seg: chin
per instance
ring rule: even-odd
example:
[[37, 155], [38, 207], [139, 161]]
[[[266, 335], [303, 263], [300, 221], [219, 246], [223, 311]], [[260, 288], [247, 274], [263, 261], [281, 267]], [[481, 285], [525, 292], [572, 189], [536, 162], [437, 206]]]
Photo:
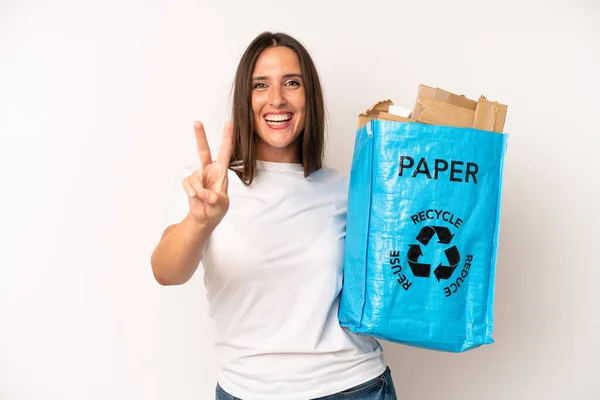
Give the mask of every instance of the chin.
[[264, 142], [271, 147], [272, 147], [280, 149], [286, 148], [294, 144], [295, 143], [297, 138], [292, 137], [288, 138], [277, 138], [267, 137], [266, 140], [263, 139]]
[[296, 133], [291, 129], [283, 131], [279, 130], [272, 130], [267, 127], [259, 134], [257, 134], [265, 143], [273, 147], [280, 148], [284, 148], [289, 146], [293, 144], [297, 141], [300, 136], [300, 133]]

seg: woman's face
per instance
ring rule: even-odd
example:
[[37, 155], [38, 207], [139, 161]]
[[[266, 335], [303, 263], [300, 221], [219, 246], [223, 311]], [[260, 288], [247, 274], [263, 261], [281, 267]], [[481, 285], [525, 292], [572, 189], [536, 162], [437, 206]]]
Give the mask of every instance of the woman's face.
[[284, 46], [276, 46], [265, 49], [258, 57], [252, 76], [252, 94], [251, 99], [256, 136], [256, 154], [258, 160], [277, 162], [299, 162], [298, 148], [299, 144], [298, 138], [304, 128], [306, 102], [305, 97], [305, 89], [298, 58], [294, 51]]

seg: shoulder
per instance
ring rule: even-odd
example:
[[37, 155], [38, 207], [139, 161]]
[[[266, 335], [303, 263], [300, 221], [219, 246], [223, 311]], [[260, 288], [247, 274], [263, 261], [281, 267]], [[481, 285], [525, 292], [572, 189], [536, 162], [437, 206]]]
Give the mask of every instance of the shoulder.
[[241, 170], [234, 168], [230, 167], [227, 171], [228, 181], [229, 190], [247, 190], [249, 187], [244, 182], [241, 177]]
[[323, 167], [318, 170], [313, 172], [308, 178], [308, 179], [319, 182], [330, 183], [344, 183], [349, 181], [348, 175], [341, 172], [331, 167]]
[[333, 192], [341, 193], [345, 194], [348, 192], [349, 182], [349, 176], [331, 167], [324, 167], [309, 175], [307, 179], [316, 183], [325, 185]]

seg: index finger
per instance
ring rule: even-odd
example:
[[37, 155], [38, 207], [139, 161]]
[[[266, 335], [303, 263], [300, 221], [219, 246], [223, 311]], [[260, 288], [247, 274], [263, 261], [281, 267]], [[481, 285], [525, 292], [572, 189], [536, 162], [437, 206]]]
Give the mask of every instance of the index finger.
[[217, 163], [227, 168], [228, 168], [231, 157], [233, 146], [233, 128], [231, 122], [227, 122], [225, 125], [223, 135], [219, 152], [217, 159]]
[[202, 169], [208, 165], [212, 164], [212, 162], [210, 150], [203, 124], [197, 120], [194, 124], [194, 129], [195, 133], [198, 152]]

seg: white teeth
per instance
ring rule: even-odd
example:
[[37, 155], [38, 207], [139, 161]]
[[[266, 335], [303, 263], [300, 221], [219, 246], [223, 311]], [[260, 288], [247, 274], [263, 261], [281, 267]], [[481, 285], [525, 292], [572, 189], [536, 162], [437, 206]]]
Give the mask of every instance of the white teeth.
[[272, 121], [267, 121], [269, 125], [274, 126], [281, 126], [285, 125], [288, 121], [276, 121], [278, 122]]
[[282, 115], [269, 115], [266, 117], [264, 118], [269, 122], [278, 122], [287, 121], [291, 119], [291, 114], [284, 114]]

